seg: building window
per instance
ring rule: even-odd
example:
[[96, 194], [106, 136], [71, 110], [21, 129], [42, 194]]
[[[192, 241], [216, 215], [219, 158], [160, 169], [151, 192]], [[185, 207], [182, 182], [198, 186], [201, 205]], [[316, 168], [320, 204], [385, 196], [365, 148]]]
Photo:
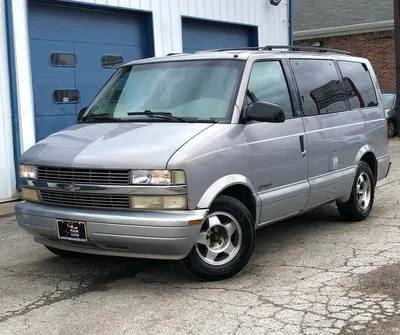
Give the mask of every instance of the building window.
[[293, 111], [286, 79], [281, 65], [279, 61], [267, 61], [263, 62], [258, 62], [254, 64], [251, 75], [248, 87], [247, 104], [250, 105], [254, 102], [257, 101], [273, 103], [280, 105], [284, 110], [286, 119], [293, 118]]
[[53, 101], [58, 104], [75, 104], [79, 102], [80, 100], [80, 94], [78, 90], [73, 89], [71, 90], [55, 90], [53, 93]]
[[124, 60], [122, 56], [112, 55], [103, 55], [101, 58], [101, 64], [103, 68], [117, 68], [121, 66], [124, 62]]
[[52, 53], [50, 58], [50, 62], [53, 67], [76, 67], [77, 63], [77, 58], [75, 54], [71, 53]]
[[329, 60], [314, 60], [291, 60], [291, 66], [292, 66], [299, 92], [304, 115], [309, 116], [346, 111], [346, 98], [343, 85], [339, 77], [337, 70], [333, 61]]
[[368, 107], [373, 107], [378, 105], [378, 103], [374, 86], [368, 70], [365, 64], [354, 62], [342, 61], [338, 62], [342, 74], [348, 99], [349, 100], [351, 109], [361, 108]]

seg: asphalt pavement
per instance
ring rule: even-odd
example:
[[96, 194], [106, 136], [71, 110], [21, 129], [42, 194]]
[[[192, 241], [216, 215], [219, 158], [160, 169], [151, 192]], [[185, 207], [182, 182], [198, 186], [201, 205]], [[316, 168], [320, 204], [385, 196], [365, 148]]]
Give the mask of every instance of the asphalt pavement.
[[157, 261], [89, 256], [73, 260], [61, 259], [53, 255], [18, 228], [14, 216], [0, 217], [0, 334], [136, 334], [255, 334], [400, 334], [400, 167], [400, 141], [394, 139], [390, 144], [392, 167], [389, 177], [378, 184], [373, 212], [369, 219], [361, 223], [349, 223], [341, 220], [334, 205], [328, 205], [299, 217], [258, 230], [255, 252], [246, 268], [237, 276], [225, 281], [210, 283], [199, 282], [191, 276], [180, 262]]

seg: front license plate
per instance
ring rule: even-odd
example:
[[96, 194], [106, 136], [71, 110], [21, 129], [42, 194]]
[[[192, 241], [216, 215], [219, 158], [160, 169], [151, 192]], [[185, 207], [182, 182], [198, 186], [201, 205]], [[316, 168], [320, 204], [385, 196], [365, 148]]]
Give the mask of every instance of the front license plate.
[[58, 231], [59, 237], [62, 240], [81, 242], [87, 242], [86, 225], [86, 223], [82, 221], [64, 220], [57, 220]]

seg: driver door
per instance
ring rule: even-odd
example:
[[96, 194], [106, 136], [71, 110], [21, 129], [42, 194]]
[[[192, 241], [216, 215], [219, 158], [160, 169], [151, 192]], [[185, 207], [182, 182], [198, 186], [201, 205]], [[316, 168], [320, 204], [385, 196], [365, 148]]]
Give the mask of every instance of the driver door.
[[250, 122], [244, 127], [251, 155], [252, 177], [253, 184], [261, 200], [262, 207], [260, 226], [298, 213], [305, 208], [309, 196], [310, 186], [307, 177], [307, 160], [305, 135], [302, 118], [295, 115], [291, 97], [286, 78], [284, 69], [287, 65], [278, 60], [254, 62], [249, 81], [246, 108], [256, 101], [268, 102], [278, 104], [284, 109], [286, 120], [282, 123]]

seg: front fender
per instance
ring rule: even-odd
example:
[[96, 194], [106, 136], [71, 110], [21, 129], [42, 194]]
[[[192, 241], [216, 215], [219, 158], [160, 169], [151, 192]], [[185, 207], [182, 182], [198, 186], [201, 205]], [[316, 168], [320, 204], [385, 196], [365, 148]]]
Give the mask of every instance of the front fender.
[[208, 188], [199, 201], [196, 208], [209, 208], [215, 199], [220, 193], [226, 189], [231, 186], [238, 185], [242, 185], [247, 186], [255, 197], [256, 207], [261, 206], [260, 200], [256, 193], [256, 192], [252, 183], [248, 178], [242, 175], [236, 174], [232, 174], [222, 177], [216, 181]]

